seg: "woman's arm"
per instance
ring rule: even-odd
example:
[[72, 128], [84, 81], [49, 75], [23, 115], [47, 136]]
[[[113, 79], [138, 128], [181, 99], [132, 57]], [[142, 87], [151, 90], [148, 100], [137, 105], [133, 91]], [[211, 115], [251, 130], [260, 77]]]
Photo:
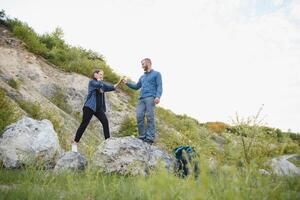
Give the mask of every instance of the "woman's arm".
[[103, 88], [102, 88], [104, 92], [108, 92], [113, 91], [116, 89], [115, 86], [110, 84], [106, 83], [103, 82]]
[[119, 78], [121, 79], [115, 84], [114, 85], [115, 89], [116, 88], [120, 85], [123, 80], [123, 78]]

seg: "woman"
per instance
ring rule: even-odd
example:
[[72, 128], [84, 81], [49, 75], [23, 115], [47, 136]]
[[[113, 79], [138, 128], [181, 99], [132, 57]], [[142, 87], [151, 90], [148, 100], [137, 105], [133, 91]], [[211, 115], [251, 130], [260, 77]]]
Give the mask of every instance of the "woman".
[[82, 121], [76, 133], [74, 141], [72, 143], [72, 151], [77, 152], [77, 144], [79, 141], [82, 135], [89, 123], [93, 115], [95, 115], [100, 121], [103, 127], [103, 130], [105, 139], [108, 139], [110, 137], [109, 126], [107, 118], [105, 112], [106, 112], [105, 97], [105, 92], [114, 91], [116, 88], [121, 82], [121, 80], [116, 84], [115, 85], [111, 85], [103, 82], [103, 78], [104, 74], [103, 70], [95, 70], [93, 73], [88, 85], [88, 94], [85, 102], [83, 108], [83, 116]]

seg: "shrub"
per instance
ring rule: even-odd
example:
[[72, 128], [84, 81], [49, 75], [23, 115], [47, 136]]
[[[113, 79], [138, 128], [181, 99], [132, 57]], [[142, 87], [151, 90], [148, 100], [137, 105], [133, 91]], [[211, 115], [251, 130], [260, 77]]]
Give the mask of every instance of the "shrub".
[[210, 130], [215, 133], [221, 133], [226, 131], [229, 127], [230, 126], [222, 122], [208, 122], [203, 125]]
[[136, 136], [138, 135], [137, 124], [136, 119], [133, 117], [128, 117], [124, 118], [124, 119], [121, 124], [120, 130], [118, 131], [117, 135], [122, 136], [129, 136], [133, 135]]
[[13, 35], [24, 42], [29, 51], [30, 51], [39, 55], [43, 55], [47, 52], [47, 48], [45, 46], [40, 40], [38, 34], [36, 34], [32, 28], [31, 28], [26, 24], [16, 19], [14, 20], [9, 20], [9, 22]]
[[1, 10], [0, 13], [0, 25], [6, 25], [6, 19], [5, 21], [6, 15], [4, 10]]
[[35, 119], [41, 120], [42, 118], [42, 113], [40, 104], [37, 102], [32, 102], [23, 100], [19, 100], [18, 103], [21, 108], [31, 117]]
[[283, 133], [289, 136], [293, 141], [297, 142], [300, 147], [300, 133], [295, 133], [290, 132], [286, 133]]
[[56, 90], [50, 99], [52, 103], [53, 103], [58, 107], [66, 112], [70, 114], [72, 112], [72, 108], [71, 107], [67, 102], [68, 102], [67, 97], [64, 92], [64, 91], [60, 88]]
[[20, 82], [12, 78], [8, 80], [8, 84], [13, 88], [15, 89], [19, 89], [20, 83]]
[[15, 122], [15, 121], [17, 117], [13, 112], [12, 105], [8, 100], [6, 97], [5, 92], [4, 90], [0, 89], [0, 135], [1, 135], [3, 131], [6, 126], [11, 124], [11, 123]]

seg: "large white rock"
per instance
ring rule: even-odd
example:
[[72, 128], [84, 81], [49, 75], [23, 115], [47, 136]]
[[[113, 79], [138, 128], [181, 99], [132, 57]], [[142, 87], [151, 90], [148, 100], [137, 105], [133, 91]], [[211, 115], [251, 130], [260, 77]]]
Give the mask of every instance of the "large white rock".
[[287, 155], [281, 156], [277, 158], [273, 158], [270, 162], [270, 167], [271, 165], [274, 174], [281, 176], [295, 176], [300, 175], [300, 168], [295, 165], [288, 160], [289, 159], [297, 156], [294, 154], [290, 155]]
[[129, 137], [114, 138], [110, 138], [106, 140], [101, 144], [97, 148], [93, 156], [93, 164], [98, 167], [99, 167], [104, 171], [109, 173], [112, 172], [116, 172], [122, 174], [128, 174], [135, 175], [139, 174], [142, 175], [146, 175], [149, 169], [154, 167], [161, 163], [166, 169], [170, 170], [171, 161], [171, 157], [165, 152], [154, 146], [144, 142], [142, 140], [128, 136]]
[[84, 170], [87, 164], [87, 162], [84, 156], [77, 152], [74, 152], [71, 151], [64, 153], [59, 159], [56, 164], [54, 170], [64, 170], [68, 169], [73, 170]]
[[0, 139], [0, 158], [5, 168], [17, 168], [31, 161], [40, 164], [44, 167], [49, 168], [53, 167], [61, 151], [57, 134], [54, 130], [52, 123], [48, 120], [43, 120], [39, 121], [28, 117], [24, 117], [13, 124], [6, 127], [4, 132]]

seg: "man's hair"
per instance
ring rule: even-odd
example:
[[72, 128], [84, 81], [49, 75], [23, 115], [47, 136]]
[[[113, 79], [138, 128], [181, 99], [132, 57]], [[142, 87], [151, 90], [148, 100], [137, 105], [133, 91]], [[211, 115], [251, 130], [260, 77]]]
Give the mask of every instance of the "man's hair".
[[145, 58], [140, 62], [146, 61], [150, 63], [152, 66], [152, 62], [150, 58]]

